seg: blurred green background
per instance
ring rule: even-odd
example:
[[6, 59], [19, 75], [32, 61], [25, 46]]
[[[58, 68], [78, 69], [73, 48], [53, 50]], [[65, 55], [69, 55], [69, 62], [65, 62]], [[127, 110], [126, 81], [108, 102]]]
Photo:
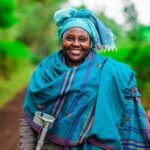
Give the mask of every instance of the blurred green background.
[[[20, 90], [24, 88], [28, 84], [30, 76], [33, 71], [35, 66], [40, 60], [61, 48], [60, 42], [57, 36], [57, 28], [53, 20], [53, 15], [56, 10], [62, 7], [64, 3], [67, 3], [67, 0], [20, 0], [1, 0], [0, 3], [0, 108], [8, 101]], [[97, 15], [105, 24], [111, 28], [114, 33], [116, 37], [116, 42], [117, 52], [99, 52], [103, 55], [108, 55], [118, 60], [126, 63], [131, 66], [133, 70], [137, 73], [137, 82], [139, 90], [142, 95], [142, 103], [146, 111], [150, 111], [150, 101], [149, 103], [150, 95], [150, 26], [146, 26], [139, 23], [137, 19], [138, 15], [135, 8], [134, 4], [129, 1], [128, 3], [124, 4], [122, 11], [124, 15], [125, 19], [124, 25], [120, 25], [115, 22], [115, 20], [107, 18], [103, 12], [97, 13]], [[81, 6], [79, 7], [83, 8], [86, 6]]]

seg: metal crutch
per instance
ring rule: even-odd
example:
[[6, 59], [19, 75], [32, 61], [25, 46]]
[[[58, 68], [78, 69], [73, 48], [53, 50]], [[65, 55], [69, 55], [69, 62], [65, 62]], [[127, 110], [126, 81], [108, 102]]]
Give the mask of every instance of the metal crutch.
[[52, 128], [55, 120], [56, 119], [52, 116], [47, 114], [40, 111], [37, 111], [37, 113], [36, 111], [33, 119], [33, 122], [42, 127], [43, 127], [41, 134], [36, 146], [36, 150], [41, 150], [42, 146], [43, 146], [44, 142], [48, 129], [48, 128]]

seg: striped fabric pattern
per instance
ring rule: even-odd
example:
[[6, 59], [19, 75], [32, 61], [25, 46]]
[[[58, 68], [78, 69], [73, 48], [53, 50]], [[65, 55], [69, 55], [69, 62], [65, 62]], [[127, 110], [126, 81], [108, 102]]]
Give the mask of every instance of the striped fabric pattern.
[[128, 140], [124, 140], [122, 141], [124, 148], [129, 149], [137, 149], [141, 150], [150, 149], [150, 143], [141, 143], [134, 141]]
[[65, 79], [61, 90], [60, 93], [60, 97], [62, 94], [62, 97], [58, 98], [60, 99], [57, 99], [53, 109], [52, 108], [52, 113], [51, 114], [55, 117], [57, 118], [60, 111], [62, 107], [66, 97], [66, 95], [70, 89], [73, 79], [75, 75], [75, 73], [77, 69], [78, 68], [73, 68], [75, 69], [69, 70], [66, 74]]
[[85, 124], [81, 133], [79, 137], [78, 143], [82, 143], [86, 135], [90, 129], [94, 119], [94, 111], [95, 105], [94, 105], [91, 110], [89, 114], [88, 118]]

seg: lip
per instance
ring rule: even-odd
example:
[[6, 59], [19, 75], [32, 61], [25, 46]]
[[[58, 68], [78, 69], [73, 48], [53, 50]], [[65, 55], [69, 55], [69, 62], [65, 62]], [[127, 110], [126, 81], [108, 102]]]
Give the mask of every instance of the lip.
[[79, 49], [71, 49], [69, 50], [72, 55], [80, 55], [81, 54], [81, 50]]
[[77, 48], [72, 48], [68, 50], [72, 50], [81, 51], [81, 49]]

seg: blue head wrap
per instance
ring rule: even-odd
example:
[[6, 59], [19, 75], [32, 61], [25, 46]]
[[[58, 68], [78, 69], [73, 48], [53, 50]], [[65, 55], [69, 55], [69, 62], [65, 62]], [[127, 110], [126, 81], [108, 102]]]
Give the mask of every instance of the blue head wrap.
[[103, 49], [112, 50], [116, 49], [115, 46], [114, 39], [114, 35], [109, 28], [104, 25], [100, 20], [91, 13], [91, 11], [84, 9], [78, 10], [74, 8], [69, 8], [71, 9], [64, 9], [56, 11], [56, 12], [54, 15], [54, 20], [59, 28], [58, 33], [58, 35], [62, 37], [65, 31], [66, 31], [71, 28], [75, 27], [79, 27], [87, 31], [90, 36], [92, 43], [92, 47], [95, 49]]

